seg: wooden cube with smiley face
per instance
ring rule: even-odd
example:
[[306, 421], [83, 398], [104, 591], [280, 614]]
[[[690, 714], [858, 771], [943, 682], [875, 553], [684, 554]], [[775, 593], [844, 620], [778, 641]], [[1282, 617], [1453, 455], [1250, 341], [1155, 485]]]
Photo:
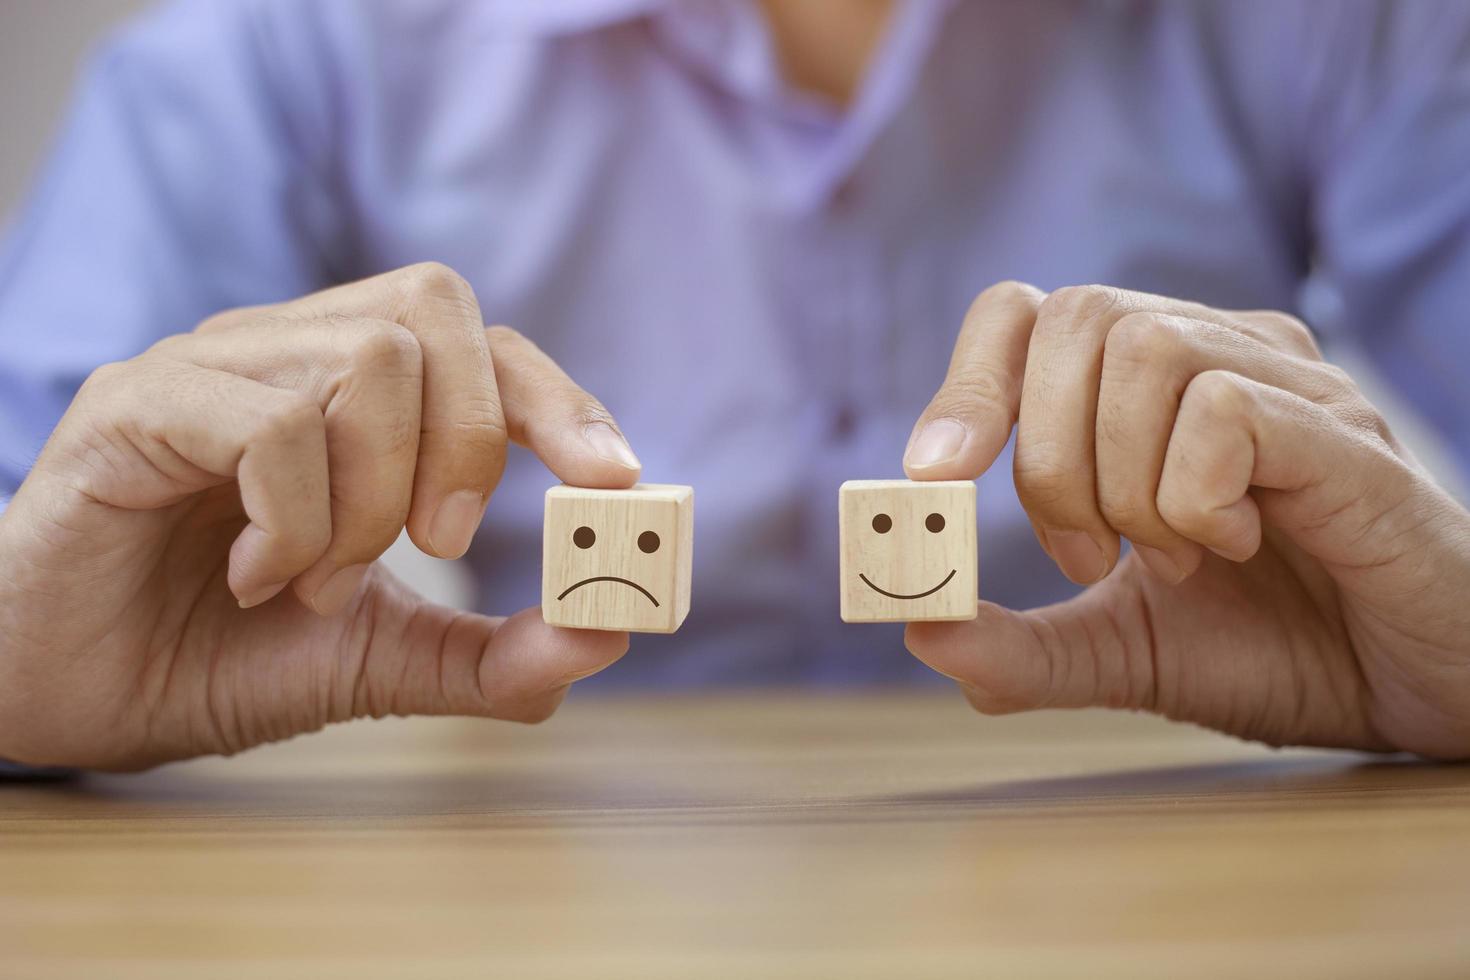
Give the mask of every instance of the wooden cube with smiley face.
[[841, 618], [847, 622], [895, 622], [975, 619], [977, 612], [976, 484], [966, 481], [857, 480], [844, 483], [839, 490]]
[[693, 527], [693, 490], [688, 486], [641, 484], [623, 491], [557, 486], [546, 491], [544, 514], [542, 616], [549, 625], [593, 629], [672, 633], [683, 623], [690, 606]]

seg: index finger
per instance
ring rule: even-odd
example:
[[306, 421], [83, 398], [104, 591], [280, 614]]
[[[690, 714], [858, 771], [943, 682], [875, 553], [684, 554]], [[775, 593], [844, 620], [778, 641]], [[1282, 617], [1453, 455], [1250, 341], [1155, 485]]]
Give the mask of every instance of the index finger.
[[[452, 558], [464, 552], [503, 469], [507, 438], [531, 449], [558, 478], [571, 485], [616, 489], [636, 484], [642, 466], [610, 413], [596, 397], [577, 385], [555, 361], [525, 336], [505, 326], [486, 327], [471, 288], [454, 271], [433, 262], [377, 277], [386, 292], [371, 300], [378, 316], [389, 315], [414, 332], [424, 349], [423, 433], [409, 531], [421, 548], [430, 542], [433, 552]], [[453, 541], [452, 555], [442, 550], [438, 517], [424, 538], [416, 533], [420, 502], [425, 496], [431, 504], [447, 496], [446, 510], [458, 507], [463, 537]], [[363, 315], [353, 308], [366, 294], [349, 286], [328, 290], [292, 304], [319, 316], [332, 311]], [[484, 493], [470, 507], [461, 499], [472, 496], [456, 487], [475, 489], [483, 485]]]
[[976, 479], [995, 461], [1006, 443], [1018, 416], [1029, 341], [1044, 292], [1026, 283], [1007, 281], [988, 288], [973, 302], [964, 319], [944, 381], [916, 423], [904, 454], [905, 474], [915, 480]]
[[288, 319], [368, 318], [392, 321], [412, 332], [422, 352], [422, 390], [419, 441], [407, 530], [418, 549], [441, 558], [457, 558], [466, 552], [504, 467], [507, 441], [506, 425], [480, 308], [471, 287], [452, 268], [430, 261], [319, 292], [274, 307], [235, 311], [213, 319], [204, 329], [223, 329], [267, 315]]
[[554, 360], [529, 339], [509, 327], [495, 326], [486, 331], [499, 382], [510, 439], [532, 450], [557, 477], [570, 485], [610, 489], [628, 488], [636, 483], [642, 467], [610, 413], [599, 400], [575, 383]]

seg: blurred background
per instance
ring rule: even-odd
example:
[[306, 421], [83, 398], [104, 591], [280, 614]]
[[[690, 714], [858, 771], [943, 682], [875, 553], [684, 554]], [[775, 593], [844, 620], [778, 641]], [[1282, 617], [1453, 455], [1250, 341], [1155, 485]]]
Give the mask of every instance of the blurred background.
[[19, 202], [65, 110], [81, 60], [98, 40], [124, 19], [148, 6], [147, 0], [5, 0], [0, 6], [0, 119], [4, 120], [5, 139], [0, 142], [0, 211], [8, 215]]

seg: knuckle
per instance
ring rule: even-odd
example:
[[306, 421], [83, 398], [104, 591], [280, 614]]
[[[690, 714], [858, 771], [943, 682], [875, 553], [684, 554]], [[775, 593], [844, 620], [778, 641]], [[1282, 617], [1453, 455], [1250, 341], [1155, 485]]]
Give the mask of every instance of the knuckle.
[[1209, 478], [1201, 467], [1192, 466], [1178, 469], [1162, 482], [1155, 494], [1155, 507], [1164, 525], [1174, 534], [1197, 539], [1210, 537], [1212, 532], [1210, 513], [1204, 501], [1216, 497], [1219, 488], [1209, 485]]
[[[503, 451], [508, 442], [507, 430], [500, 404], [495, 399], [469, 399], [461, 406], [459, 416], [446, 422], [443, 431], [448, 440], [463, 448], [464, 452], [472, 454], [487, 451], [497, 452]], [[425, 432], [426, 437], [432, 433]]]
[[426, 430], [419, 444], [426, 460], [429, 453], [436, 453], [436, 465], [442, 465], [439, 479], [453, 482], [457, 486], [489, 493], [498, 483], [506, 462], [508, 439], [504, 421], [498, 420], [471, 421], [452, 421], [444, 430]]
[[1029, 309], [1035, 307], [1044, 295], [1041, 290], [1029, 284], [1016, 280], [1003, 280], [984, 289], [973, 301], [970, 308], [971, 313], [995, 307]]
[[1156, 501], [1157, 509], [1163, 521], [1178, 533], [1191, 536], [1203, 530], [1202, 514], [1195, 494], [1184, 492], [1184, 488], [1176, 482], [1160, 488]]
[[1367, 399], [1355, 392], [1335, 406], [1335, 413], [1345, 423], [1355, 429], [1374, 437], [1383, 443], [1391, 446], [1395, 445], [1395, 438], [1386, 419]]
[[479, 307], [474, 291], [466, 279], [448, 265], [431, 261], [407, 267], [403, 272], [407, 285], [407, 292], [412, 301], [446, 304], [467, 313], [472, 311], [478, 322], [479, 316]]
[[487, 338], [493, 345], [512, 344], [534, 345], [531, 341], [518, 331], [508, 326], [496, 324], [485, 328]]
[[1166, 317], [1146, 312], [1135, 312], [1123, 316], [1110, 329], [1104, 345], [1104, 359], [1118, 360], [1132, 364], [1147, 364], [1160, 362], [1170, 358], [1176, 353], [1181, 338], [1179, 328]]
[[358, 323], [358, 329], [349, 332], [347, 361], [352, 372], [365, 375], [418, 376], [422, 370], [422, 349], [413, 333], [401, 325], [386, 321], [367, 321]]
[[1069, 465], [1056, 450], [1048, 446], [1024, 448], [1018, 447], [1015, 454], [1014, 475], [1017, 492], [1028, 511], [1053, 511], [1067, 504], [1077, 493], [1078, 471], [1076, 465]]
[[511, 364], [523, 365], [529, 363], [533, 364], [549, 358], [534, 341], [513, 328], [502, 325], [495, 325], [484, 328], [485, 344], [498, 374]]
[[532, 339], [515, 329], [504, 325], [494, 325], [485, 328], [485, 338], [487, 347], [496, 364], [497, 371], [504, 367], [503, 362], [521, 364], [551, 362], [550, 358]]
[[92, 371], [79, 388], [77, 398], [95, 398], [114, 393], [128, 390], [137, 371], [136, 360], [113, 362], [100, 365]]
[[1310, 399], [1319, 402], [1340, 420], [1358, 429], [1380, 437], [1385, 441], [1392, 441], [1386, 421], [1378, 410], [1363, 393], [1354, 378], [1345, 370], [1334, 364], [1323, 362], [1312, 366], [1316, 374], [1316, 383], [1312, 391], [1304, 392]]
[[1350, 402], [1361, 399], [1360, 390], [1355, 380], [1343, 369], [1337, 365], [1324, 362], [1313, 366], [1320, 380], [1322, 394], [1329, 402]]
[[241, 307], [222, 310], [207, 317], [197, 325], [194, 332], [204, 334], [225, 331], [241, 325], [259, 316], [262, 312], [262, 307]]
[[1252, 399], [1252, 395], [1241, 378], [1230, 372], [1222, 370], [1209, 370], [1195, 376], [1186, 387], [1181, 402], [1181, 413], [1199, 414], [1211, 419], [1222, 419], [1239, 417], [1247, 411]]
[[1156, 531], [1156, 519], [1152, 503], [1135, 488], [1100, 488], [1098, 495], [1099, 509], [1105, 521], [1113, 528], [1128, 537]]
[[405, 268], [403, 272], [411, 284], [412, 289], [428, 293], [454, 293], [468, 287], [466, 281], [451, 267], [439, 261], [427, 261], [414, 264]]
[[1345, 390], [1356, 390], [1357, 386], [1355, 381], [1349, 373], [1337, 364], [1324, 362], [1316, 368], [1327, 378], [1338, 387]]
[[207, 317], [196, 326], [195, 332], [200, 334], [216, 332], [226, 329], [237, 320], [238, 314], [233, 310], [224, 310]]
[[1269, 337], [1275, 340], [1278, 344], [1304, 351], [1320, 358], [1320, 349], [1313, 333], [1305, 322], [1294, 316], [1280, 311], [1266, 310], [1255, 314], [1256, 318], [1264, 327]]
[[181, 359], [193, 344], [191, 335], [172, 335], [161, 339], [149, 347], [145, 354], [161, 357], [176, 359]]
[[314, 434], [324, 427], [324, 419], [317, 405], [302, 393], [290, 390], [277, 390], [261, 408], [255, 430], [256, 437], [263, 441], [276, 443], [293, 441], [308, 435]]
[[1100, 285], [1078, 285], [1060, 288], [1052, 292], [1041, 302], [1038, 312], [1038, 331], [1044, 327], [1069, 331], [1085, 330], [1121, 303], [1121, 292], [1113, 288]]

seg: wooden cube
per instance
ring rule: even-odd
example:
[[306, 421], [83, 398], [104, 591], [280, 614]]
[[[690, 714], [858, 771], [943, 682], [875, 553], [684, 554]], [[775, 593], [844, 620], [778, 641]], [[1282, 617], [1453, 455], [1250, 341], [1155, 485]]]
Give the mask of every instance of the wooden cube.
[[544, 514], [542, 616], [551, 625], [593, 629], [672, 633], [681, 625], [690, 607], [693, 528], [693, 490], [688, 486], [641, 484], [623, 491], [554, 486], [546, 492]]
[[969, 481], [858, 480], [845, 482], [839, 490], [841, 618], [847, 622], [879, 622], [975, 619], [977, 611], [976, 487]]

